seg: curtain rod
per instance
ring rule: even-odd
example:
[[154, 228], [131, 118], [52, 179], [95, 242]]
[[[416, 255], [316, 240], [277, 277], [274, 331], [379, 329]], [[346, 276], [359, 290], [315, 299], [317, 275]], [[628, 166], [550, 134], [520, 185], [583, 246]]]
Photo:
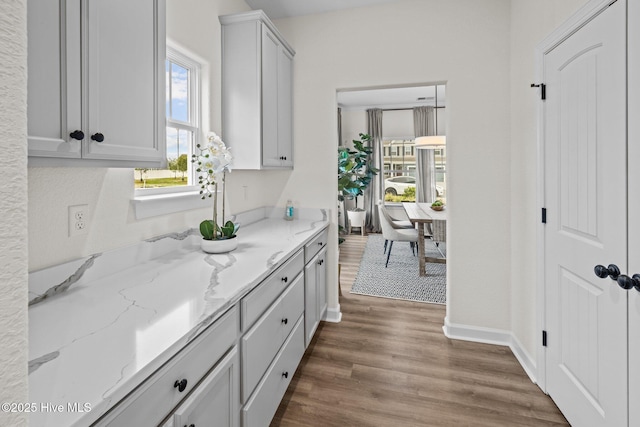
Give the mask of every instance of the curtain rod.
[[[383, 111], [396, 111], [409, 110], [413, 110], [414, 107], [410, 107], [406, 108], [394, 108], [380, 109]], [[444, 106], [436, 106], [432, 108], [438, 109], [445, 108], [447, 108]]]

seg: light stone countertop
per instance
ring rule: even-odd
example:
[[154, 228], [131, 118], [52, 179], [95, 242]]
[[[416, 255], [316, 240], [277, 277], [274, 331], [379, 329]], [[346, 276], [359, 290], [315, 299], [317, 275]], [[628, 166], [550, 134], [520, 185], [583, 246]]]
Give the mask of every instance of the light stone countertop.
[[[202, 252], [199, 247], [200, 237], [193, 230], [149, 240], [130, 247], [93, 256], [36, 272], [30, 274], [29, 342], [29, 387], [30, 401], [37, 410], [30, 415], [30, 425], [41, 427], [54, 426], [88, 426], [118, 402], [251, 290], [315, 235], [329, 225], [327, 211], [319, 209], [309, 209], [293, 222], [270, 216], [270, 208], [262, 208], [237, 217], [243, 225], [238, 232], [239, 247], [231, 253], [211, 255]], [[82, 406], [89, 403], [91, 410], [83, 413], [68, 410], [68, 403]], [[63, 405], [63, 412], [51, 412], [54, 405]]]

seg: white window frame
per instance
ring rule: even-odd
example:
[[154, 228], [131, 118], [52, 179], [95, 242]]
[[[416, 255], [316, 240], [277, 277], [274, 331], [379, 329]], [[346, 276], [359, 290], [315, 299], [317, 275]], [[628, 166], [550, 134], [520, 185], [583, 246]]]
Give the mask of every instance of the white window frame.
[[[200, 187], [194, 184], [182, 186], [143, 189], [135, 189], [132, 202], [136, 218], [140, 219], [173, 213], [191, 209], [208, 207], [209, 203], [201, 200]], [[189, 116], [190, 122], [184, 122], [166, 117], [165, 127], [173, 127], [178, 129], [192, 131], [193, 137], [191, 152], [203, 138], [202, 121], [201, 89], [203, 85], [202, 79], [205, 78], [203, 71], [208, 69], [207, 63], [191, 52], [167, 40], [166, 59], [190, 71], [189, 92]], [[192, 166], [191, 159], [188, 156], [188, 174], [192, 183], [196, 182], [195, 170]]]

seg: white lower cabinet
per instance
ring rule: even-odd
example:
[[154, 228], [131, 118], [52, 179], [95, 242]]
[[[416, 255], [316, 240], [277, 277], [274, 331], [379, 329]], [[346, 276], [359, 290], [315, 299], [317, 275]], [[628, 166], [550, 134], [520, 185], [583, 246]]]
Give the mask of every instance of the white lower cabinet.
[[301, 317], [297, 322], [293, 331], [290, 335], [276, 358], [258, 385], [252, 396], [242, 410], [243, 427], [257, 427], [269, 425], [285, 393], [305, 350], [303, 317]]
[[303, 277], [301, 273], [283, 294], [273, 303], [271, 307], [242, 338], [243, 384], [243, 403], [247, 400], [293, 329], [297, 321], [301, 317], [304, 310], [304, 284]]
[[305, 246], [305, 259], [306, 263], [305, 270], [305, 346], [308, 346], [315, 333], [320, 321], [324, 318], [327, 308], [326, 283], [326, 255], [327, 251], [326, 246], [327, 233], [325, 230]]
[[240, 418], [239, 410], [240, 366], [237, 348], [235, 346], [225, 357], [204, 379], [187, 399], [178, 408], [172, 418], [173, 426], [178, 427], [186, 426], [203, 427], [212, 425], [235, 427], [239, 426]]

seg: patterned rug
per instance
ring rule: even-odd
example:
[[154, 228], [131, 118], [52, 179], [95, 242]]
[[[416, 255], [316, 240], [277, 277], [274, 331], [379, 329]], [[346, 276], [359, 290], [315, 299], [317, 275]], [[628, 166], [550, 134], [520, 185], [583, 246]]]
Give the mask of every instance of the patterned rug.
[[[385, 267], [386, 255], [383, 251], [384, 240], [381, 234], [370, 234], [368, 239], [356, 278], [350, 293], [431, 303], [446, 304], [446, 264], [426, 263], [427, 276], [423, 277], [419, 276], [418, 256], [413, 256], [409, 243], [395, 241], [387, 269]], [[441, 256], [431, 241], [425, 240], [426, 256], [437, 257]], [[441, 248], [446, 255], [445, 249], [441, 243]]]

